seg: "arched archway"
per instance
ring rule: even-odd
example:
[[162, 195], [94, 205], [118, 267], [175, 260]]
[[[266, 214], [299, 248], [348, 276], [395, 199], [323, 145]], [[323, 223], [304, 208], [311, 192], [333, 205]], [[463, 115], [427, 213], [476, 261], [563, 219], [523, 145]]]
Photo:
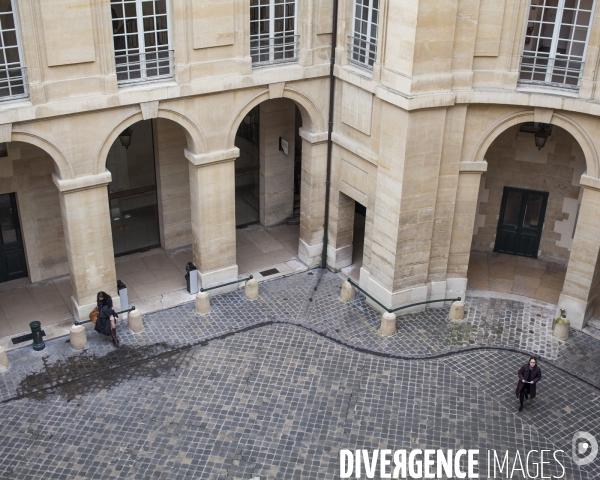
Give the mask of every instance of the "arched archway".
[[[522, 111], [507, 119], [485, 135], [475, 152], [487, 161], [487, 171], [482, 174], [478, 197], [474, 205], [475, 217], [468, 270], [468, 289], [492, 291], [520, 295], [557, 304], [562, 290], [569, 260], [582, 196], [581, 177], [584, 172], [596, 167], [589, 144], [582, 145], [570, 132], [558, 125], [566, 123], [563, 117], [552, 116], [552, 125], [533, 123], [533, 115]], [[541, 127], [548, 135], [545, 145], [539, 150], [533, 138]]]
[[280, 98], [271, 98], [268, 91], [257, 94], [238, 112], [229, 128], [227, 148], [237, 147], [240, 153], [235, 166], [236, 191], [237, 259], [240, 273], [260, 273], [261, 269], [271, 271], [270, 266], [278, 265], [277, 270], [292, 268], [288, 262], [299, 260], [311, 268], [318, 263], [322, 243], [322, 220], [324, 209], [324, 196], [319, 197], [316, 192], [325, 187], [326, 155], [318, 149], [326, 149], [326, 143], [313, 141], [309, 132], [323, 127], [320, 112], [308, 98], [294, 90], [285, 88]]

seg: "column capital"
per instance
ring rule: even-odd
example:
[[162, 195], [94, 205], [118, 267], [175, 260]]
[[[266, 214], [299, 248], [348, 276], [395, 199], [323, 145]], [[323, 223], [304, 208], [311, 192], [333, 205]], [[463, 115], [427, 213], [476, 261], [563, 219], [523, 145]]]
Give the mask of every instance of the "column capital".
[[581, 177], [580, 183], [582, 187], [600, 191], [600, 179], [595, 178], [584, 173]]
[[481, 174], [487, 171], [488, 163], [484, 160], [479, 161], [460, 161], [459, 171], [462, 175], [464, 173]]
[[239, 157], [240, 153], [239, 148], [235, 147], [231, 149], [212, 152], [204, 154], [197, 154], [187, 148], [184, 151], [184, 155], [190, 162], [196, 166], [203, 166], [223, 162], [232, 161]]
[[327, 142], [328, 138], [328, 132], [321, 132], [317, 133], [311, 132], [306, 129], [301, 127], [299, 130], [300, 137], [312, 144], [315, 144]]
[[61, 193], [69, 193], [107, 185], [112, 181], [112, 174], [107, 170], [101, 174], [83, 176], [72, 179], [61, 179], [57, 173], [53, 173], [52, 176], [53, 181]]

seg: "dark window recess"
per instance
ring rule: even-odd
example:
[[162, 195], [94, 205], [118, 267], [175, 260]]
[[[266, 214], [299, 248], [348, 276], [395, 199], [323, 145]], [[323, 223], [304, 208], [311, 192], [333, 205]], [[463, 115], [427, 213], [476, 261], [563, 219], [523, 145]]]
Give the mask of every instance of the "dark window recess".
[[542, 231], [548, 197], [549, 193], [536, 191], [505, 187], [502, 200], [494, 252], [498, 252], [537, 258]]
[[23, 242], [20, 228], [16, 198], [14, 193], [0, 195], [0, 282], [3, 282], [28, 276]]

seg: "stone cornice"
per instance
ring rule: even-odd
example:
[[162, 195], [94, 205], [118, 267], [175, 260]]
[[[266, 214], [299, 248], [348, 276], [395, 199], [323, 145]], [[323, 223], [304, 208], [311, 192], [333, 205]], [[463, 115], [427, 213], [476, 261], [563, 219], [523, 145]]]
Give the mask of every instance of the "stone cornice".
[[55, 173], [52, 174], [53, 181], [61, 193], [69, 193], [107, 185], [112, 181], [112, 175], [108, 170], [104, 172], [96, 175], [88, 175], [79, 177], [72, 179], [63, 180]]
[[184, 151], [184, 155], [190, 162], [196, 166], [203, 166], [230, 161], [233, 161], [240, 156], [240, 149], [236, 147], [232, 149], [218, 151], [205, 154], [196, 154], [187, 148]]
[[460, 163], [459, 170], [461, 174], [470, 173], [477, 174], [481, 174], [487, 171], [488, 166], [487, 161], [483, 160], [481, 161], [461, 161]]

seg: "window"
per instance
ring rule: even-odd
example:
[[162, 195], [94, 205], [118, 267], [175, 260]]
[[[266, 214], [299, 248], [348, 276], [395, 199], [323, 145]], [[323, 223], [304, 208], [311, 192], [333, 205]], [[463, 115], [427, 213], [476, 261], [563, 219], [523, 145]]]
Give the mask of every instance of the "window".
[[380, 0], [355, 0], [353, 35], [349, 37], [349, 61], [358, 65], [372, 69], [374, 63], [376, 59], [378, 29], [379, 11], [379, 6]]
[[122, 84], [171, 77], [173, 73], [173, 52], [170, 47], [169, 18], [167, 0], [111, 0], [112, 23], [116, 70], [118, 83]]
[[18, 25], [11, 0], [0, 0], [0, 100], [9, 100], [20, 98], [27, 97], [27, 82], [24, 67], [21, 60], [22, 56], [20, 51]]
[[251, 44], [250, 49], [253, 65], [261, 65], [297, 61], [298, 36], [296, 32], [296, 0], [250, 0], [250, 22]]
[[531, 0], [525, 38], [525, 42], [520, 70], [519, 83], [524, 84], [541, 84], [565, 88], [578, 89], [583, 69], [589, 31], [594, 5], [594, 0]]

